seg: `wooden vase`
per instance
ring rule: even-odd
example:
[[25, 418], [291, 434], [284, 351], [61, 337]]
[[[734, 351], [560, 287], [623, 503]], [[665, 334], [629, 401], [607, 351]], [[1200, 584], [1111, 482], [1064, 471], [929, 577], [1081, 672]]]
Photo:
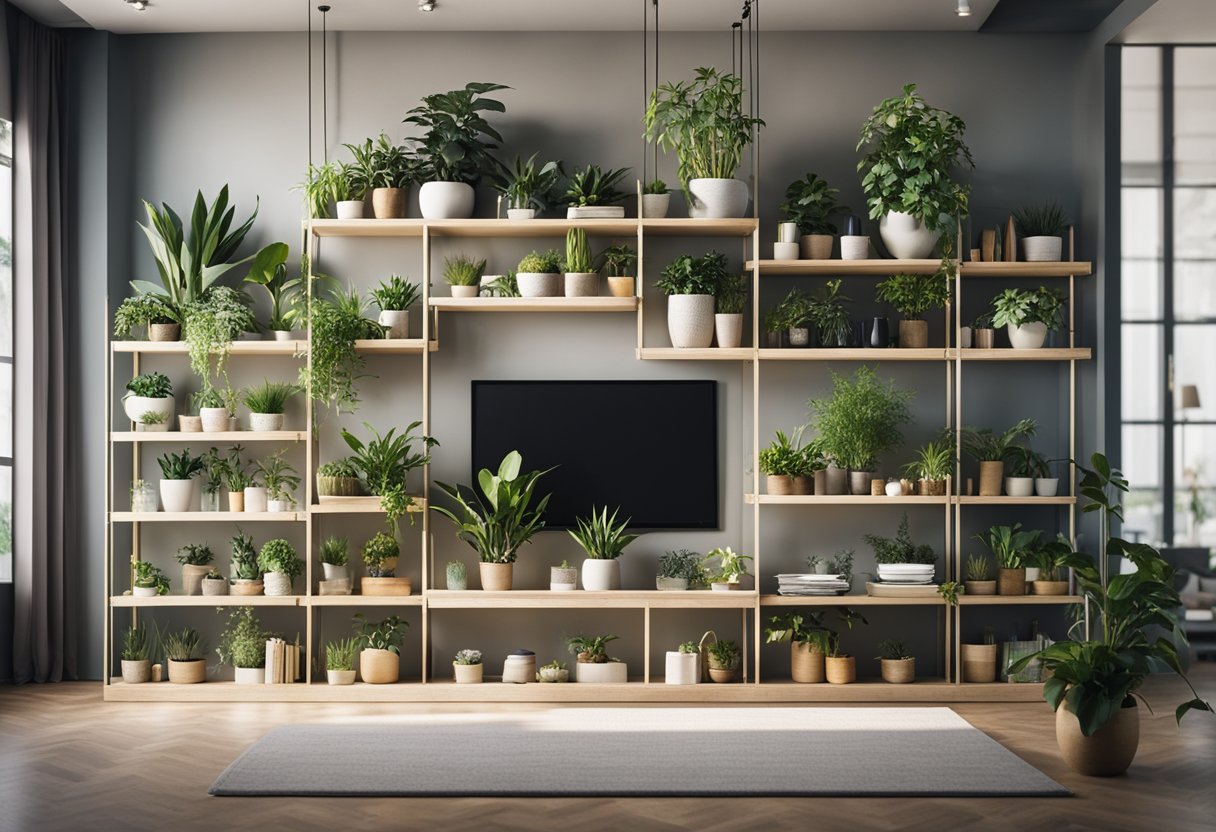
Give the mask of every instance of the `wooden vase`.
[[980, 473], [979, 496], [1000, 496], [1002, 490], [1004, 470], [1004, 461], [983, 461], [979, 462]]
[[825, 661], [825, 655], [807, 643], [791, 642], [791, 675], [794, 682], [812, 684], [821, 683], [826, 680]]
[[849, 656], [845, 657], [826, 657], [826, 677], [829, 684], [849, 684], [856, 681], [856, 657]]
[[923, 320], [901, 320], [898, 327], [900, 348], [915, 349], [924, 349], [928, 347], [928, 322]]
[[998, 569], [997, 590], [998, 595], [1007, 596], [1020, 596], [1026, 594], [1026, 571], [1024, 567], [1016, 568], [1002, 568]]
[[990, 683], [996, 681], [997, 645], [993, 644], [961, 644], [962, 681], [966, 683]]

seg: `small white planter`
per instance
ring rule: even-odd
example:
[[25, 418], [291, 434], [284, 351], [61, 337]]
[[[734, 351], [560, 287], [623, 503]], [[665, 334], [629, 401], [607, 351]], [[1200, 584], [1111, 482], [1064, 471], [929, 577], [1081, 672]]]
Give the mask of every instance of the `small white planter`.
[[863, 260], [870, 259], [870, 239], [868, 235], [841, 235], [840, 240], [841, 260]]
[[550, 591], [573, 591], [577, 589], [578, 577], [578, 569], [573, 567], [558, 567], [551, 567]]
[[1040, 497], [1052, 497], [1056, 496], [1058, 490], [1059, 478], [1036, 478], [1034, 482], [1035, 486], [1035, 494]]
[[483, 664], [465, 665], [453, 663], [454, 673], [454, 679], [457, 684], [479, 684], [483, 682]]
[[564, 293], [566, 297], [597, 297], [600, 293], [600, 277], [598, 273], [567, 272], [564, 277]]
[[279, 342], [286, 342], [295, 340], [299, 340], [297, 330], [272, 330], [272, 340]]
[[168, 432], [170, 426], [166, 423], [158, 424], [151, 424], [137, 423], [135, 427], [136, 432]]
[[144, 413], [156, 413], [162, 415], [164, 423], [169, 423], [173, 418], [175, 410], [175, 398], [171, 396], [160, 398], [155, 398], [136, 396], [126, 396], [123, 400], [124, 411], [131, 421], [139, 424]]
[[409, 339], [409, 315], [408, 310], [382, 310], [378, 316], [378, 323], [383, 326], [388, 327], [387, 338], [392, 339]]
[[715, 314], [715, 330], [718, 347], [727, 349], [741, 347], [743, 324], [743, 317], [742, 313], [722, 314]]
[[273, 432], [282, 430], [284, 422], [284, 414], [273, 414], [251, 413], [249, 416], [249, 421], [250, 431], [257, 432]]
[[171, 480], [161, 479], [160, 484], [161, 503], [165, 512], [176, 513], [190, 511], [192, 506], [196, 504], [193, 494], [194, 481], [190, 479], [184, 480]]
[[470, 185], [460, 182], [427, 182], [422, 185], [419, 191], [419, 203], [422, 217], [428, 219], [463, 219], [471, 217], [474, 207], [474, 190]]
[[924, 226], [922, 222], [909, 214], [894, 211], [890, 211], [880, 219], [880, 234], [885, 245], [892, 256], [898, 259], [921, 259], [928, 258], [941, 235], [940, 231], [931, 231]]
[[229, 413], [227, 407], [212, 408], [210, 407], [204, 407], [200, 409], [200, 415], [202, 422], [202, 429], [204, 433], [226, 432], [229, 428]]
[[267, 511], [271, 513], [283, 513], [289, 511], [291, 505], [289, 501], [281, 499], [267, 499]]
[[595, 206], [567, 206], [567, 219], [619, 219], [624, 217], [624, 206], [599, 205]]
[[778, 236], [777, 241], [780, 243], [793, 243], [798, 244], [800, 240], [799, 228], [797, 222], [782, 222], [777, 224]]
[[694, 218], [714, 219], [723, 218], [742, 218], [746, 216], [746, 211], [749, 200], [749, 192], [746, 182], [736, 179], [703, 178], [705, 179], [689, 179], [687, 190], [689, 197], [689, 217]]
[[278, 572], [268, 572], [263, 576], [264, 592], [265, 596], [287, 596], [292, 594], [292, 580], [286, 573]]
[[453, 285], [449, 286], [452, 298], [474, 298], [478, 297], [480, 290], [480, 285]]
[[798, 242], [777, 242], [773, 244], [773, 256], [775, 260], [795, 260], [799, 259], [800, 249]]
[[1026, 572], [1025, 576], [1027, 583], [1039, 580], [1041, 570], [1037, 567], [1026, 567]]
[[1034, 236], [1022, 238], [1023, 253], [1024, 259], [1029, 262], [1061, 261], [1063, 238], [1056, 236]]
[[360, 219], [364, 218], [364, 212], [365, 206], [364, 202], [361, 198], [360, 200], [347, 200], [337, 201], [336, 208], [337, 219], [341, 220]]
[[583, 561], [582, 568], [582, 581], [584, 590], [591, 591], [620, 590], [620, 565], [618, 559], [594, 559], [588, 558]]
[[1014, 497], [1031, 497], [1034, 493], [1034, 479], [1029, 477], [1005, 477], [1005, 489], [1007, 496]]
[[133, 586], [131, 592], [134, 597], [155, 597], [158, 595], [158, 591], [156, 587], [149, 587]]
[[665, 193], [661, 194], [642, 194], [642, 218], [665, 218], [668, 213], [670, 205], [670, 193]]
[[628, 681], [627, 663], [623, 662], [616, 662], [610, 661], [605, 663], [575, 663], [575, 682], [580, 683], [623, 684]]
[[336, 686], [348, 685], [352, 685], [356, 682], [357, 671], [353, 670], [326, 670], [328, 684]]
[[708, 348], [712, 342], [714, 331], [714, 297], [710, 295], [672, 295], [667, 298], [668, 306], [667, 314], [669, 333], [673, 347], [678, 348]]
[[1008, 325], [1007, 332], [1012, 349], [1038, 349], [1044, 346], [1047, 333], [1047, 326], [1039, 321], [1018, 326]]
[[507, 218], [510, 220], [521, 221], [525, 221], [534, 219], [536, 215], [536, 209], [530, 208], [507, 208]]
[[238, 667], [234, 668], [235, 684], [240, 685], [258, 685], [265, 684], [265, 668], [246, 668]]
[[348, 567], [345, 565], [340, 565], [321, 563], [325, 581], [345, 580], [349, 578]]
[[248, 513], [264, 513], [268, 511], [268, 496], [266, 487], [248, 487], [243, 490], [244, 498], [244, 511]]
[[557, 297], [563, 294], [564, 288], [561, 274], [553, 273], [535, 273], [521, 272], [516, 275], [517, 283], [521, 297]]
[[699, 683], [699, 653], [684, 653], [676, 651], [666, 651], [665, 684], [672, 685], [689, 685]]

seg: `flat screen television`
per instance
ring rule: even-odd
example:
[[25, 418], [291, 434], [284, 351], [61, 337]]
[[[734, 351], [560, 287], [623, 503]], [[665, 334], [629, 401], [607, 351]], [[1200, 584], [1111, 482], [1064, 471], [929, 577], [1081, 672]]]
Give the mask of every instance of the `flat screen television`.
[[716, 381], [472, 381], [472, 480], [483, 467], [496, 471], [503, 457], [513, 449], [522, 453], [524, 471], [555, 468], [538, 483], [537, 495], [552, 494], [546, 513], [546, 528], [571, 528], [595, 506], [620, 507], [619, 519], [630, 518], [630, 528], [665, 529], [718, 529], [718, 455]]

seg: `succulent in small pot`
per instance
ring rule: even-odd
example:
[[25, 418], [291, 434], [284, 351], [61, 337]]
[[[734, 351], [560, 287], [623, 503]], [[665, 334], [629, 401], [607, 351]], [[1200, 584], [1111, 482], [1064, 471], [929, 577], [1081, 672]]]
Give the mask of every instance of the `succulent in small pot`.
[[666, 218], [670, 204], [670, 193], [666, 183], [662, 180], [657, 178], [644, 185], [642, 194], [641, 217], [659, 219]]
[[207, 545], [190, 543], [179, 548], [176, 558], [182, 569], [183, 594], [188, 596], [201, 595], [201, 581], [211, 570], [210, 565], [213, 559], [213, 553]]
[[561, 161], [550, 161], [538, 166], [537, 159], [539, 153], [534, 153], [526, 161], [517, 156], [510, 165], [499, 164], [494, 176], [493, 187], [508, 201], [507, 218], [513, 220], [531, 220], [539, 212], [549, 209], [559, 197], [558, 180], [562, 174]]
[[446, 584], [446, 589], [450, 591], [467, 591], [467, 569], [464, 563], [457, 561], [452, 561], [447, 564], [445, 572]]
[[876, 298], [894, 307], [903, 316], [899, 323], [899, 348], [922, 349], [928, 348], [928, 321], [923, 317], [930, 309], [941, 308], [949, 303], [952, 295], [949, 274], [941, 269], [932, 274], [900, 274], [894, 275], [879, 283], [876, 288]]
[[249, 596], [261, 595], [264, 588], [262, 571], [258, 564], [259, 560], [257, 551], [250, 536], [238, 531], [237, 535], [231, 538], [231, 591], [232, 595]]
[[263, 629], [251, 606], [246, 606], [229, 611], [227, 626], [221, 634], [216, 652], [222, 663], [234, 666], [236, 684], [265, 684], [266, 641], [275, 637], [274, 633]]
[[329, 536], [322, 542], [319, 551], [319, 559], [323, 570], [324, 580], [328, 581], [343, 580], [349, 579], [348, 569], [349, 545], [346, 537]]
[[280, 538], [270, 540], [263, 544], [258, 556], [258, 566], [264, 574], [263, 578], [265, 594], [269, 596], [283, 596], [292, 594], [294, 579], [302, 573], [304, 568], [303, 560], [298, 557], [295, 549], [289, 541]]
[[395, 684], [400, 676], [400, 654], [408, 622], [395, 615], [386, 618], [379, 622], [368, 622], [361, 613], [354, 615], [354, 622], [361, 650], [359, 659], [360, 673], [364, 682], [371, 684]]
[[598, 165], [590, 164], [585, 168], [574, 172], [569, 179], [565, 197], [568, 203], [567, 219], [604, 218], [624, 218], [624, 207], [617, 204], [627, 195], [615, 187], [628, 172], [628, 168], [601, 170]]
[[785, 200], [779, 208], [789, 220], [797, 224], [801, 237], [801, 259], [831, 260], [834, 238], [838, 228], [830, 221], [833, 216], [847, 213], [849, 209], [838, 202], [839, 189], [829, 186], [827, 182], [814, 173], [807, 173], [805, 178], [792, 182], [785, 191]]
[[122, 400], [125, 413], [132, 422], [139, 424], [146, 413], [154, 413], [162, 415], [166, 423], [173, 418], [175, 407], [172, 384], [168, 377], [157, 372], [139, 374], [126, 384], [127, 391]]
[[706, 571], [706, 580], [714, 591], [728, 591], [741, 589], [741, 577], [748, 575], [746, 561], [751, 561], [753, 557], [734, 553], [730, 547], [711, 549], [702, 559], [702, 566]]
[[639, 536], [627, 533], [629, 518], [617, 523], [618, 507], [609, 517], [606, 504], [598, 514], [594, 507], [589, 518], [576, 518], [576, 529], [567, 530], [569, 534], [584, 550], [587, 556], [582, 565], [583, 590], [592, 591], [620, 590], [620, 568], [618, 559], [626, 546]]
[[632, 267], [636, 264], [637, 256], [635, 250], [630, 246], [622, 244], [607, 247], [599, 254], [602, 269], [607, 276], [608, 288], [613, 297], [633, 297], [635, 293], [635, 279]]
[[1039, 349], [1045, 344], [1047, 333], [1058, 330], [1062, 324], [1063, 296], [1059, 291], [1042, 287], [1034, 290], [1006, 289], [994, 299], [992, 319], [995, 327], [1006, 327], [1012, 349]]
[[1024, 259], [1029, 262], [1058, 261], [1062, 260], [1063, 235], [1067, 226], [1067, 221], [1063, 210], [1058, 203], [1049, 201], [1042, 204], [1035, 204], [1024, 206], [1012, 212], [1018, 235], [1022, 243]]
[[150, 293], [140, 293], [132, 297], [124, 299], [116, 310], [114, 317], [114, 336], [119, 339], [130, 338], [140, 329], [144, 329], [149, 341], [158, 342], [170, 342], [179, 340], [181, 328], [181, 316], [176, 306], [166, 296]]
[[566, 254], [564, 290], [565, 297], [597, 297], [600, 291], [599, 276], [588, 242], [586, 231], [581, 228], [573, 228], [568, 230], [566, 238]]
[[370, 291], [371, 296], [381, 310], [377, 319], [378, 324], [384, 328], [384, 337], [388, 339], [409, 339], [409, 310], [422, 296], [418, 284], [410, 282], [394, 273], [377, 288]]
[[984, 535], [978, 534], [974, 538], [986, 544], [996, 560], [998, 567], [997, 591], [999, 595], [1026, 595], [1026, 564], [1029, 553], [1038, 545], [1040, 531], [1022, 531], [1021, 523], [1016, 523], [1012, 526], [1004, 525], [993, 525]]
[[217, 569], [211, 568], [202, 579], [201, 584], [202, 596], [226, 596], [228, 593], [228, 583], [221, 572]]
[[137, 684], [146, 683], [151, 680], [151, 663], [149, 657], [149, 640], [146, 627], [142, 624], [130, 625], [124, 631], [121, 649], [121, 671], [124, 684]]
[[446, 258], [444, 268], [444, 280], [450, 288], [452, 297], [461, 298], [475, 298], [479, 295], [480, 280], [486, 269], [486, 259], [478, 260], [464, 254], [459, 254], [453, 257]]
[[969, 555], [965, 564], [965, 579], [964, 583], [965, 593], [969, 595], [995, 595], [997, 588], [997, 583], [993, 576], [991, 558], [981, 555]]
[[1005, 459], [1010, 449], [1020, 437], [1034, 437], [1038, 424], [1032, 419], [1022, 419], [1001, 434], [996, 434], [989, 428], [979, 429], [968, 427], [962, 427], [960, 435], [962, 449], [979, 462], [980, 473], [979, 496], [1001, 496], [1005, 466]]
[[160, 484], [161, 503], [166, 513], [177, 513], [189, 511], [193, 503], [193, 479], [204, 467], [202, 458], [192, 455], [188, 448], [176, 453], [169, 452], [160, 456], [157, 460], [162, 473]]
[[136, 597], [153, 597], [167, 595], [170, 589], [170, 579], [162, 573], [160, 569], [148, 561], [139, 560], [132, 557], [132, 595]]
[[707, 576], [701, 563], [702, 557], [697, 553], [687, 550], [673, 550], [660, 555], [658, 563], [658, 573], [656, 577], [656, 588], [660, 591], [682, 591], [704, 587]]
[[625, 683], [628, 679], [626, 663], [608, 655], [606, 646], [609, 642], [617, 640], [620, 636], [609, 634], [597, 636], [575, 636], [566, 640], [569, 652], [577, 657], [575, 681], [579, 683]]
[[462, 649], [455, 654], [453, 665], [455, 681], [458, 684], [478, 684], [483, 682], [483, 667], [481, 651], [469, 649]]
[[915, 658], [910, 654], [902, 641], [896, 640], [881, 640], [878, 645], [881, 670], [881, 676], [884, 682], [895, 684], [904, 684], [913, 682], [915, 678]]
[[577, 589], [578, 583], [578, 568], [571, 566], [565, 558], [559, 566], [551, 567], [550, 591], [573, 591]]
[[360, 649], [360, 640], [356, 637], [352, 637], [328, 642], [325, 647], [325, 655], [327, 683], [334, 686], [351, 685], [355, 684], [357, 673], [355, 667], [355, 659]]
[[666, 267], [655, 287], [668, 297], [667, 323], [672, 345], [677, 348], [708, 348], [713, 341], [715, 297], [726, 275], [726, 258], [724, 254], [712, 251], [700, 257], [681, 255]]
[[250, 430], [256, 432], [268, 432], [283, 430], [285, 408], [287, 404], [301, 389], [295, 384], [265, 381], [261, 384], [243, 391], [241, 398], [246, 407], [250, 411], [249, 422]]
[[168, 678], [170, 683], [181, 684], [192, 684], [206, 682], [206, 663], [203, 657], [206, 652], [198, 632], [191, 628], [166, 633], [161, 638], [161, 648], [168, 661]]
[[738, 674], [741, 662], [741, 655], [739, 646], [736, 642], [727, 640], [720, 640], [707, 644], [706, 649], [709, 677], [716, 683], [729, 683], [734, 681]]
[[562, 275], [564, 267], [564, 259], [558, 250], [551, 249], [544, 252], [534, 251], [522, 258], [517, 267], [515, 277], [518, 289], [521, 297], [555, 297], [564, 294]]

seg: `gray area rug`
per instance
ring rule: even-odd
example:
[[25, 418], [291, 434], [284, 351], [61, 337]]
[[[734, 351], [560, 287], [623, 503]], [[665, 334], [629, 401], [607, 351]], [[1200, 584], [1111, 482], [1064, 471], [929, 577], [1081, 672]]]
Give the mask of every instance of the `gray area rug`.
[[526, 713], [399, 715], [350, 722], [281, 727], [271, 731], [232, 763], [211, 786], [211, 794], [229, 796], [700, 796], [1051, 796], [1071, 793], [947, 708], [570, 708]]

